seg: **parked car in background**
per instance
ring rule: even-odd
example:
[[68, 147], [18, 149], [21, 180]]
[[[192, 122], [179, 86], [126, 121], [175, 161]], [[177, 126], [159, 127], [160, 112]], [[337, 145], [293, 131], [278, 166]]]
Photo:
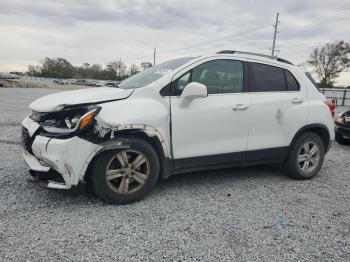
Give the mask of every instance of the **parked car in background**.
[[63, 85], [70, 84], [70, 81], [66, 79], [57, 79], [53, 80], [53, 82], [58, 84]]
[[86, 85], [89, 86], [95, 86], [96, 84], [96, 80], [86, 80]]
[[72, 83], [72, 84], [81, 85], [87, 85], [87, 80], [83, 79], [77, 79], [73, 82]]
[[100, 87], [104, 86], [104, 82], [103, 81], [95, 80], [86, 80], [86, 84], [87, 86]]
[[346, 145], [350, 145], [350, 110], [348, 110], [340, 113], [336, 114], [335, 119], [335, 125], [336, 123], [335, 130], [335, 139], [339, 144]]
[[108, 87], [118, 87], [118, 84], [121, 82], [119, 81], [116, 81], [112, 82], [106, 82], [104, 85]]
[[10, 73], [0, 73], [0, 79], [19, 79], [20, 77], [19, 75]]
[[96, 81], [95, 83], [95, 87], [100, 87], [105, 86], [105, 85], [104, 81]]
[[22, 139], [25, 150], [23, 157], [37, 182], [49, 188], [69, 189], [84, 180], [102, 200], [113, 204], [124, 204], [138, 201], [151, 192], [159, 177], [166, 179], [174, 174], [226, 167], [265, 164], [280, 164], [289, 175], [297, 179], [310, 179], [318, 173], [334, 138], [334, 104], [327, 102], [325, 97], [302, 70], [286, 60], [253, 53], [230, 51], [223, 51], [216, 54], [175, 59], [158, 65], [131, 77], [120, 83], [117, 88], [95, 88], [64, 92], [42, 97], [30, 104], [32, 114], [23, 120]]

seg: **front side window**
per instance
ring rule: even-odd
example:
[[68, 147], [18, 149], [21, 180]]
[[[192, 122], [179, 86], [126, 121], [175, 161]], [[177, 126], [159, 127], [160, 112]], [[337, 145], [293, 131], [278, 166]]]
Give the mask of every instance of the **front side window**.
[[188, 72], [182, 76], [177, 80], [176, 85], [176, 91], [177, 89], [180, 94], [181, 94], [186, 85], [191, 82], [191, 72]]
[[263, 64], [253, 63], [251, 63], [251, 66], [254, 79], [254, 87], [253, 92], [272, 92], [285, 91], [287, 90], [286, 85], [285, 77], [284, 74], [284, 70], [281, 68], [276, 67]]
[[208, 93], [209, 94], [236, 93], [243, 92], [243, 66], [242, 62], [238, 61], [230, 60], [214, 60], [202, 64], [194, 68], [190, 71], [183, 75], [175, 81], [175, 95], [180, 95], [187, 84], [191, 82], [197, 82], [203, 84], [207, 87]]

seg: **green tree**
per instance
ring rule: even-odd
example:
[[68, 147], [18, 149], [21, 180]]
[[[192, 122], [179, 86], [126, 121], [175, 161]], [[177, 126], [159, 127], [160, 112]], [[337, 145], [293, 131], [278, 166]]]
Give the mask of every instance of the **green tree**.
[[40, 75], [44, 77], [61, 78], [69, 78], [73, 77], [75, 69], [73, 65], [65, 59], [63, 58], [50, 58], [46, 57], [41, 63], [40, 68]]

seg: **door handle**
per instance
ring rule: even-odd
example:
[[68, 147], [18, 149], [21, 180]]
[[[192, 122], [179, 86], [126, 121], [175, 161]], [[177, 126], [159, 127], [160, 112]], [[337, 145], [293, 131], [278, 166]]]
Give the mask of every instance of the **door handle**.
[[299, 104], [303, 102], [303, 99], [297, 97], [293, 99], [292, 102], [294, 104]]
[[246, 105], [240, 104], [238, 104], [233, 107], [233, 111], [240, 111], [248, 109], [248, 106]]

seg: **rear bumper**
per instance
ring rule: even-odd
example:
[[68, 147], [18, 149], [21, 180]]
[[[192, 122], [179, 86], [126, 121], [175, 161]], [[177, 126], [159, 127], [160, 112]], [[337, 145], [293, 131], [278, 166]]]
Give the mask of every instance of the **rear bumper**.
[[340, 134], [345, 137], [350, 137], [350, 127], [346, 127], [337, 125], [335, 127], [335, 132], [336, 132]]

